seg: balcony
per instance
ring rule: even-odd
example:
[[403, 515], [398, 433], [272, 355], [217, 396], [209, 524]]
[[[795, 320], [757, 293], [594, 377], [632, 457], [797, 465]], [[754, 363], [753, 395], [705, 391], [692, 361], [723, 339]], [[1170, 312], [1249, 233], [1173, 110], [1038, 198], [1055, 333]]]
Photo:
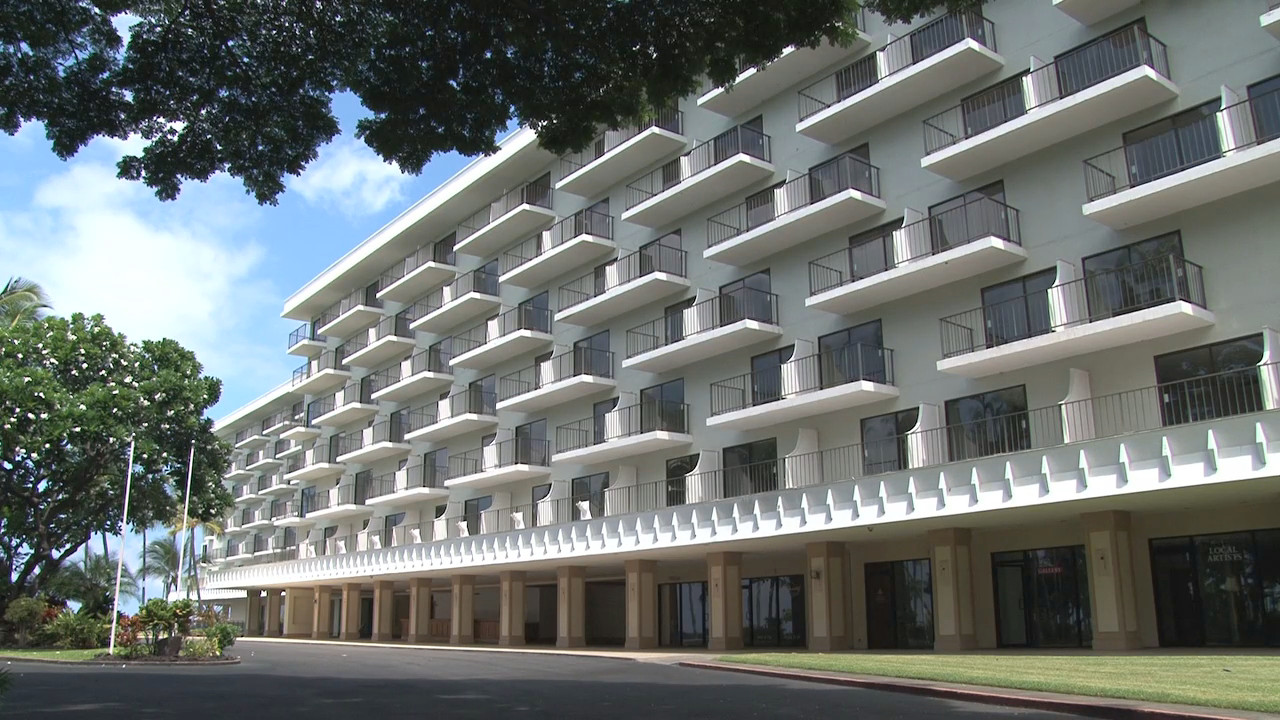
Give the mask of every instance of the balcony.
[[516, 357], [534, 353], [552, 344], [554, 340], [551, 334], [551, 314], [549, 309], [525, 306], [519, 306], [488, 320], [453, 338], [454, 355], [449, 362], [452, 368], [484, 369]]
[[655, 373], [662, 372], [780, 337], [783, 329], [779, 325], [777, 295], [750, 288], [743, 288], [721, 295], [715, 295], [679, 312], [650, 322], [627, 331], [627, 357], [623, 362], [623, 368]]
[[264, 434], [258, 431], [258, 428], [246, 428], [236, 432], [233, 441], [233, 447], [237, 450], [252, 448], [266, 444], [270, 439]]
[[288, 429], [292, 424], [296, 414], [293, 408], [291, 407], [276, 412], [261, 421], [260, 425], [262, 435], [269, 436], [277, 435], [281, 432]]
[[575, 348], [570, 351], [556, 355], [545, 361], [499, 378], [497, 410], [527, 413], [552, 407], [617, 388], [613, 370], [613, 353], [589, 348]]
[[1078, 278], [1075, 267], [1059, 261], [1056, 282], [1047, 291], [1015, 298], [941, 319], [943, 358], [937, 364], [937, 370], [973, 378], [982, 377], [1175, 334], [1214, 324], [1214, 315], [1206, 308], [1202, 268], [1178, 256], [1167, 256]]
[[550, 447], [548, 441], [523, 438], [512, 438], [491, 444], [450, 457], [448, 463], [448, 478], [445, 483], [446, 488], [486, 488], [519, 481], [548, 478], [551, 471], [549, 464]]
[[224, 527], [224, 533], [229, 535], [244, 532], [243, 528], [244, 524], [251, 521], [253, 514], [252, 510], [245, 508], [232, 513], [230, 517], [228, 518]]
[[247, 456], [246, 463], [246, 469], [256, 473], [276, 468], [281, 465], [281, 461], [276, 458], [274, 443], [253, 451]]
[[588, 209], [576, 213], [558, 222], [549, 229], [538, 234], [504, 253], [501, 258], [500, 284], [531, 288], [547, 284], [567, 271], [595, 261], [616, 251], [617, 247], [613, 240], [613, 217], [607, 214]]
[[392, 267], [381, 276], [377, 298], [384, 302], [408, 303], [447, 282], [454, 280], [458, 274], [456, 259], [451, 252], [446, 252], [446, 246], [433, 244], [419, 248]]
[[284, 505], [283, 513], [278, 516], [273, 512], [275, 528], [297, 528], [308, 527], [316, 523], [314, 520], [307, 517], [303, 510], [303, 501], [294, 499], [289, 501]]
[[290, 458], [285, 467], [285, 479], [291, 483], [314, 483], [342, 475], [345, 466], [333, 461], [335, 444], [330, 440], [317, 443], [300, 455]]
[[383, 316], [382, 303], [376, 296], [376, 285], [369, 288], [362, 288], [333, 304], [316, 318], [314, 325], [318, 333], [328, 336], [345, 337], [370, 326]]
[[302, 443], [317, 438], [321, 433], [320, 429], [308, 424], [305, 410], [291, 421], [290, 426], [280, 434], [281, 440], [288, 440], [294, 444], [289, 454], [291, 454], [301, 447]]
[[253, 543], [249, 540], [239, 543], [228, 543], [226, 550], [226, 555], [225, 560], [231, 562], [237, 562], [250, 559], [253, 555]]
[[563, 156], [560, 161], [561, 180], [556, 183], [555, 189], [584, 197], [594, 196], [603, 188], [612, 187], [652, 163], [654, 158], [664, 157], [687, 146], [688, 140], [683, 134], [683, 113], [672, 108], [658, 111], [645, 123], [605, 132], [594, 140], [591, 146], [581, 152]]
[[330, 396], [312, 401], [308, 407], [308, 424], [321, 427], [341, 428], [373, 416], [378, 411], [378, 405], [372, 401], [369, 391], [369, 384], [364, 381], [355, 381], [347, 385], [341, 390]]
[[272, 496], [291, 495], [296, 491], [297, 487], [285, 479], [285, 474], [283, 470], [263, 478], [264, 483], [260, 487], [259, 494], [267, 496]]
[[1138, 5], [1142, 0], [1052, 0], [1054, 8], [1062, 12], [1083, 25], [1090, 26], [1115, 15], [1124, 10]]
[[841, 250], [809, 263], [810, 294], [805, 303], [807, 307], [845, 316], [1025, 260], [1028, 253], [1021, 247], [1019, 211], [990, 198], [980, 198], [953, 209], [910, 223], [888, 235]]
[[871, 39], [861, 30], [866, 24], [860, 11], [854, 18], [855, 36], [848, 46], [833, 44], [824, 39], [816, 48], [790, 46], [779, 57], [763, 65], [743, 68], [730, 87], [717, 87], [706, 92], [696, 100], [699, 107], [729, 118], [738, 117], [844, 58], [868, 48]]
[[449, 385], [454, 381], [454, 375], [449, 365], [451, 354], [444, 348], [420, 350], [399, 363], [375, 373], [371, 376], [370, 387], [372, 400], [376, 402], [404, 402], [434, 389]]
[[313, 358], [320, 354], [326, 346], [326, 337], [313, 331], [313, 325], [309, 322], [303, 324], [291, 332], [288, 340], [287, 353], [292, 355]]
[[366, 428], [339, 436], [337, 448], [338, 455], [336, 459], [339, 463], [357, 463], [367, 465], [386, 458], [407, 456], [410, 450], [410, 444], [404, 439], [405, 429], [398, 413], [391, 415], [388, 419]]
[[1139, 26], [1131, 25], [1057, 58], [1054, 62], [1038, 67], [1039, 61], [1033, 57], [1031, 71], [1003, 82], [923, 122], [926, 156], [921, 161], [921, 167], [953, 180], [963, 180], [1176, 98], [1180, 92], [1170, 79], [1166, 47]]
[[885, 202], [880, 198], [879, 169], [852, 155], [843, 155], [833, 161], [787, 182], [782, 186], [751, 197], [745, 202], [709, 218], [707, 222], [707, 247], [703, 254], [705, 259], [737, 266], [743, 266], [782, 252], [817, 237], [881, 213], [885, 210]]
[[650, 227], [667, 225], [734, 192], [772, 176], [776, 170], [771, 161], [770, 136], [746, 126], [739, 126], [695, 147], [689, 152], [628, 184], [626, 190], [626, 208], [621, 217], [623, 221]]
[[376, 367], [395, 357], [401, 356], [410, 351], [416, 346], [415, 332], [410, 328], [410, 319], [403, 314], [385, 317], [362, 334], [358, 334], [343, 344], [346, 363], [351, 366], [366, 368]]
[[466, 388], [428, 405], [411, 410], [407, 419], [405, 441], [439, 442], [464, 434], [496, 427], [498, 423], [495, 394], [474, 388]]
[[1257, 95], [1165, 133], [1108, 152], [1085, 161], [1084, 166], [1088, 202], [1081, 208], [1084, 215], [1112, 228], [1121, 229], [1144, 223], [1276, 182], [1280, 175], [1280, 143], [1272, 142], [1280, 136], [1280, 90]]
[[272, 527], [272, 520], [269, 505], [263, 505], [255, 510], [251, 518], [242, 526], [242, 530], [251, 531], [255, 531]]
[[256, 480], [252, 480], [234, 487], [232, 492], [234, 500], [237, 505], [249, 504], [263, 499], [264, 496], [258, 492], [258, 486]]
[[286, 439], [283, 439], [277, 442], [276, 453], [276, 458], [282, 461], [287, 460], [287, 458], [302, 452], [303, 448], [301, 443]]
[[341, 484], [326, 491], [318, 490], [312, 495], [303, 495], [303, 510], [306, 517], [314, 522], [323, 520], [334, 521], [346, 518], [371, 515], [374, 509], [366, 505], [367, 483], [358, 482], [346, 484]]
[[636, 405], [617, 408], [602, 415], [589, 417], [556, 428], [556, 452], [552, 457], [552, 464], [594, 465], [659, 451], [689, 446], [693, 440], [688, 428], [688, 406], [682, 403], [643, 402]]
[[556, 218], [552, 210], [553, 198], [549, 174], [534, 181], [508, 192], [462, 222], [457, 232], [456, 252], [481, 257], [493, 255], [518, 240], [548, 227]]
[[593, 326], [617, 316], [681, 292], [691, 287], [687, 275], [687, 257], [685, 251], [659, 243], [650, 245], [621, 257], [605, 266], [602, 272], [592, 271], [559, 288], [555, 321], [582, 326]]
[[711, 417], [706, 420], [706, 426], [736, 430], [749, 430], [777, 425], [849, 408], [897, 398], [900, 392], [894, 385], [892, 349], [858, 344], [799, 357], [798, 352], [779, 367], [747, 374], [711, 383]]
[[224, 475], [224, 479], [232, 482], [254, 477], [255, 472], [248, 470], [248, 455], [239, 455], [230, 465]]
[[390, 505], [398, 506], [417, 502], [441, 500], [448, 497], [448, 491], [444, 485], [447, 478], [447, 464], [433, 465], [418, 463], [397, 471], [374, 477], [370, 483], [367, 495], [366, 504], [371, 506]]
[[1006, 62], [996, 51], [994, 24], [977, 13], [951, 13], [934, 20], [798, 92], [799, 117], [796, 132], [831, 145], [839, 144], [857, 134], [1002, 68]]
[[1270, 0], [1269, 9], [1260, 16], [1260, 24], [1262, 28], [1280, 40], [1280, 3], [1276, 0]]
[[328, 350], [293, 371], [292, 383], [293, 391], [299, 394], [310, 395], [320, 395], [342, 386], [352, 378], [339, 350]]
[[410, 326], [412, 330], [437, 334], [444, 333], [478, 316], [489, 313], [500, 306], [498, 276], [483, 270], [476, 270], [462, 275], [427, 298], [425, 302], [419, 304], [425, 311], [415, 315]]

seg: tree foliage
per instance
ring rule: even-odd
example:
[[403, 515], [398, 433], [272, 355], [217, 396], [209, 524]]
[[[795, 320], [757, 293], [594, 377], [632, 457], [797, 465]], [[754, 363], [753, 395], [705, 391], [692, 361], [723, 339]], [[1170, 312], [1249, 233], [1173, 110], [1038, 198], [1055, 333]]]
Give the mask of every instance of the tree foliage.
[[[80, 613], [104, 618], [110, 614], [113, 604], [118, 557], [116, 553], [104, 554], [93, 554], [86, 548], [86, 554], [77, 561], [72, 561], [59, 568], [54, 576], [46, 581], [42, 581], [42, 589], [59, 598], [78, 602]], [[137, 600], [141, 598], [141, 586], [139, 580], [126, 562], [121, 568], [120, 593], [121, 598]]]
[[212, 422], [204, 412], [220, 398], [220, 380], [205, 376], [194, 355], [172, 339], [131, 343], [107, 326], [102, 317], [76, 314], [70, 318], [50, 317], [0, 334], [0, 584], [0, 600], [36, 592], [94, 533], [120, 534], [129, 438], [136, 438], [129, 521], [135, 531], [180, 514], [188, 451], [195, 443], [195, 471], [192, 483], [191, 514], [199, 519], [220, 517], [232, 502], [221, 481], [231, 449], [214, 435]]
[[11, 277], [0, 290], [0, 331], [14, 328], [20, 324], [35, 322], [43, 316], [44, 311], [51, 308], [50, 300], [41, 286], [36, 282], [20, 277]]
[[[453, 150], [468, 156], [494, 151], [496, 136], [516, 120], [537, 130], [544, 146], [556, 153], [584, 148], [602, 126], [615, 127], [695, 91], [706, 77], [720, 85], [734, 78], [740, 60], [753, 65], [775, 58], [789, 45], [815, 46], [824, 39], [845, 43], [851, 36], [850, 18], [859, 5], [899, 22], [937, 10], [979, 7], [982, 0], [541, 0], [519, 3], [446, 0], [338, 0], [320, 3], [267, 0], [178, 1], [174, 0], [0, 0], [0, 127], [12, 134], [26, 121], [42, 121], [55, 154], [67, 159], [95, 137], [142, 136], [146, 148], [119, 161], [120, 177], [143, 181], [163, 199], [175, 198], [185, 180], [204, 180], [223, 170], [237, 177], [260, 203], [275, 203], [286, 175], [298, 174], [340, 130], [330, 100], [339, 92], [353, 92], [368, 111], [355, 133], [382, 157], [416, 174], [435, 153]], [[128, 26], [127, 42], [117, 26]]]

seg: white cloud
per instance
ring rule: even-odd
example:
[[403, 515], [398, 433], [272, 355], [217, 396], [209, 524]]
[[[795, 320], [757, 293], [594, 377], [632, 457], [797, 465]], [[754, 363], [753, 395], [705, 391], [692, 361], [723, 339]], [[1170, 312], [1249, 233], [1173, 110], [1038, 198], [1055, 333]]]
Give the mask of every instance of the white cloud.
[[321, 149], [318, 159], [301, 175], [289, 183], [290, 188], [296, 191], [310, 204], [326, 208], [335, 207], [350, 218], [379, 213], [389, 206], [403, 201], [405, 188], [413, 177], [400, 172], [396, 166], [383, 161], [362, 142], [348, 137], [341, 137]]

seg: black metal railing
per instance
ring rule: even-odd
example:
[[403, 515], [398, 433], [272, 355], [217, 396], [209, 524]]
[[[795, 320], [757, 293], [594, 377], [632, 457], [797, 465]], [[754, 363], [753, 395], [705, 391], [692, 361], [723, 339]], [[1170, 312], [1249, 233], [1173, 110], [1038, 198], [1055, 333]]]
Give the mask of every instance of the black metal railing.
[[685, 403], [667, 402], [642, 402], [635, 405], [618, 408], [603, 414], [585, 418], [559, 426], [556, 430], [556, 452], [562, 453], [581, 449], [616, 440], [650, 432], [688, 433], [688, 407]]
[[296, 346], [300, 343], [307, 340], [325, 341], [326, 337], [314, 331], [314, 325], [309, 322], [304, 322], [290, 333], [287, 348], [292, 348]]
[[228, 470], [230, 472], [245, 471], [249, 463], [248, 456], [244, 454], [241, 454], [233, 459], [230, 464]]
[[456, 265], [456, 255], [448, 248], [452, 246], [432, 243], [420, 247], [393, 265], [380, 276], [379, 287], [384, 289], [394, 284], [424, 265], [434, 262], [441, 265], [452, 266]]
[[405, 420], [405, 432], [409, 434], [454, 417], [467, 414], [490, 416], [496, 416], [496, 394], [472, 388], [467, 388], [456, 391], [444, 399], [409, 410]]
[[252, 430], [248, 428], [245, 428], [237, 431], [234, 436], [234, 444], [238, 445], [246, 441], [251, 436]]
[[313, 494], [304, 495], [305, 514], [310, 514], [315, 512], [345, 505], [364, 505], [367, 498], [368, 481], [361, 481], [342, 484], [325, 491], [318, 491]]
[[336, 370], [345, 371], [350, 368], [345, 364], [342, 349], [323, 351], [318, 357], [293, 370], [292, 384], [297, 385], [314, 375], [325, 370]]
[[1096, 272], [1037, 293], [1012, 298], [944, 318], [940, 321], [944, 357], [955, 357], [1068, 328], [1075, 327], [1156, 306], [1181, 301], [1205, 308], [1205, 296], [1202, 267], [1175, 255], [1168, 255], [1123, 267]]
[[798, 118], [802, 121], [863, 91], [894, 74], [910, 67], [968, 38], [995, 52], [996, 48], [994, 24], [977, 12], [958, 12], [944, 15], [889, 43], [878, 51], [863, 57], [798, 92]]
[[345, 297], [334, 303], [325, 310], [315, 319], [314, 324], [316, 328], [321, 328], [331, 323], [351, 311], [359, 307], [382, 308], [382, 302], [375, 296], [376, 285], [366, 288], [361, 288], [354, 291]]
[[1006, 80], [924, 121], [924, 135], [926, 154], [935, 152], [1004, 124], [1046, 104], [1075, 94], [1135, 68], [1148, 66], [1164, 77], [1169, 78], [1169, 66], [1166, 45], [1150, 36], [1141, 25], [1130, 25], [1056, 58], [1054, 62]]
[[331, 438], [316, 443], [310, 448], [298, 455], [291, 457], [286, 465], [286, 474], [294, 472], [313, 465], [332, 463], [336, 457], [336, 442]]
[[411, 313], [411, 322], [419, 319], [472, 292], [496, 297], [499, 293], [498, 282], [498, 275], [479, 269], [458, 276], [455, 280], [435, 290], [423, 300], [415, 304]]
[[1177, 173], [1224, 156], [1228, 153], [1262, 144], [1280, 138], [1280, 89], [1238, 102], [1212, 114], [1207, 114], [1189, 123], [1182, 123], [1159, 135], [1117, 148], [1083, 161], [1088, 201], [1097, 200]]
[[457, 233], [457, 242], [460, 243], [510, 212], [525, 204], [551, 209], [553, 199], [553, 193], [549, 174], [540, 178], [506, 193], [460, 223]]
[[613, 355], [610, 351], [581, 347], [577, 347], [539, 363], [501, 377], [498, 386], [498, 401], [504, 401], [531, 392], [549, 384], [577, 376], [613, 377]]
[[845, 190], [856, 190], [875, 197], [880, 197], [879, 169], [863, 160], [851, 155], [844, 155], [810, 172], [790, 180], [778, 188], [756, 195], [744, 202], [709, 218], [707, 222], [707, 247], [713, 247], [749, 231], [785, 217], [792, 212], [803, 209]]
[[520, 306], [502, 313], [496, 317], [485, 321], [469, 329], [462, 334], [453, 336], [452, 341], [457, 355], [463, 354], [496, 340], [521, 330], [549, 333], [551, 328], [551, 311], [547, 308], [542, 308], [527, 306]]
[[711, 383], [711, 415], [718, 415], [773, 402], [792, 396], [835, 387], [861, 381], [893, 385], [893, 350], [873, 345], [852, 344], [791, 360], [777, 367], [745, 374]]
[[733, 128], [695, 147], [684, 155], [641, 177], [627, 185], [626, 208], [631, 209], [650, 199], [739, 154], [744, 154], [767, 162], [771, 161], [771, 138], [762, 132], [743, 125]]
[[613, 217], [607, 214], [588, 209], [573, 214], [559, 221], [544, 233], [539, 233], [508, 250], [500, 258], [500, 273], [506, 274], [530, 262], [573, 239], [583, 236], [592, 236], [609, 239], [613, 239]]
[[1018, 210], [994, 199], [982, 197], [907, 225], [894, 233], [887, 232], [882, 236], [829, 254], [809, 263], [810, 296], [865, 279], [893, 269], [909, 261], [945, 252], [984, 238], [993, 237], [1020, 245], [1020, 214]]
[[775, 294], [752, 288], [741, 288], [702, 301], [676, 314], [671, 314], [628, 330], [627, 335], [627, 359], [744, 320], [753, 320], [774, 325], [778, 324], [778, 298]]
[[558, 309], [562, 311], [575, 306], [635, 280], [656, 273], [667, 273], [681, 277], [687, 277], [687, 254], [682, 249], [660, 244], [654, 244], [623, 256], [609, 264], [601, 271], [588, 272], [559, 288]]
[[428, 464], [420, 463], [409, 465], [401, 471], [374, 476], [369, 482], [367, 498], [371, 499], [406, 491], [425, 488], [444, 489], [444, 483], [448, 478], [448, 463]]
[[663, 108], [653, 112], [652, 116], [639, 123], [615, 130], [609, 130], [596, 137], [587, 148], [579, 152], [567, 154], [560, 158], [559, 177], [563, 179], [573, 174], [584, 167], [602, 158], [616, 148], [650, 128], [660, 128], [679, 135], [683, 133], [683, 113], [674, 108]]
[[448, 478], [454, 479], [515, 465], [528, 465], [548, 468], [550, 460], [550, 442], [546, 440], [523, 438], [513, 438], [495, 442], [448, 458]]
[[283, 425], [292, 420], [293, 416], [292, 408], [273, 413], [261, 421], [260, 428], [262, 434], [267, 436], [269, 430], [272, 430], [279, 426]]
[[290, 483], [284, 479], [285, 472], [279, 471], [267, 477], [268, 482], [266, 489], [274, 490], [289, 487]]
[[385, 442], [392, 443], [404, 443], [405, 423], [401, 421], [399, 414], [394, 414], [386, 420], [377, 423], [367, 428], [338, 435], [337, 448], [338, 456], [343, 456], [372, 445]]

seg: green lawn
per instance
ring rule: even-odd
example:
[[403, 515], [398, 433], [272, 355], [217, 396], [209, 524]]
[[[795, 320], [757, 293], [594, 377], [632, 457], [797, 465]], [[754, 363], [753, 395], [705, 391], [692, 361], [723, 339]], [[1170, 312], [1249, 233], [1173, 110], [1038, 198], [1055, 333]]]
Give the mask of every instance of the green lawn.
[[769, 653], [726, 656], [718, 658], [724, 662], [939, 681], [1009, 688], [1280, 713], [1280, 655], [1042, 655], [1014, 653], [996, 655], [978, 654], [875, 653], [809, 654]]
[[35, 649], [24, 649], [0, 648], [0, 660], [7, 659], [35, 659], [68, 661], [91, 660], [97, 655], [106, 652], [106, 648], [83, 650]]

